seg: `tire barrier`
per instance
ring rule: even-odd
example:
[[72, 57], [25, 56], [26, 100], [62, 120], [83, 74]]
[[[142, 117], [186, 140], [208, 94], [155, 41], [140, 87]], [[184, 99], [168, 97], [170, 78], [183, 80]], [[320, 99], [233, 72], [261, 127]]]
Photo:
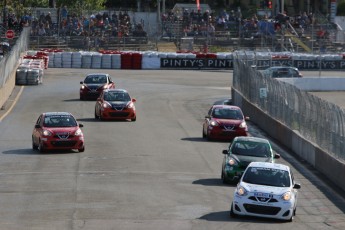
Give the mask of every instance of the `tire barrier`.
[[[48, 54], [46, 61], [48, 62], [47, 67], [52, 68], [74, 68], [97, 69], [233, 69], [233, 58], [240, 58], [247, 61], [250, 65], [255, 66], [260, 69], [264, 69], [271, 66], [294, 66], [302, 70], [341, 70], [345, 69], [345, 53], [339, 54], [327, 54], [317, 55], [305, 53], [277, 52], [256, 52], [252, 51], [240, 52], [230, 52], [208, 53], [180, 51], [176, 52], [134, 51], [118, 51], [104, 50], [97, 52], [64, 52], [60, 50], [45, 50], [41, 52]], [[36, 55], [39, 52], [33, 51], [28, 51], [28, 54]]]
[[43, 52], [39, 52], [41, 53], [37, 53], [34, 55], [25, 55], [20, 61], [20, 63], [16, 71], [16, 84], [19, 85], [37, 85], [42, 83], [43, 79], [44, 69], [47, 69], [49, 60], [48, 54], [47, 54]]

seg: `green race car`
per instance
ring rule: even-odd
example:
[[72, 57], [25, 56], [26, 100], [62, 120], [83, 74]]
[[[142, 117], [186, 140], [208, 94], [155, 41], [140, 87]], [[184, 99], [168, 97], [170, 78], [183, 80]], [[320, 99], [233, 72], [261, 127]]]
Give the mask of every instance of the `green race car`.
[[222, 166], [221, 177], [224, 184], [228, 182], [232, 183], [236, 183], [241, 177], [244, 171], [248, 165], [252, 162], [269, 162], [273, 163], [275, 159], [280, 158], [279, 154], [273, 152], [270, 142], [266, 139], [254, 137], [236, 137], [230, 144], [228, 150], [223, 150], [224, 157]]

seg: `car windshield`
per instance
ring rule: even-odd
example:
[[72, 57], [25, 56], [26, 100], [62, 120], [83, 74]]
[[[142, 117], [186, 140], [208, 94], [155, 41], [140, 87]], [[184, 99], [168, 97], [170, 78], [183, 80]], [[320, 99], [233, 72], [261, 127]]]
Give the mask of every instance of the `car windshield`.
[[130, 101], [130, 97], [129, 97], [128, 93], [122, 92], [106, 92], [104, 96], [104, 100], [109, 101]]
[[46, 116], [44, 119], [44, 126], [47, 127], [72, 127], [77, 126], [77, 122], [76, 121], [72, 116], [66, 115], [54, 115], [52, 116]]
[[290, 187], [290, 179], [289, 172], [285, 170], [276, 169], [259, 167], [252, 167], [248, 168], [243, 176], [242, 181], [247, 183], [254, 184], [271, 186], [278, 187]]
[[227, 119], [242, 120], [243, 119], [243, 115], [242, 114], [238, 109], [222, 108], [215, 108], [212, 113], [212, 116], [215, 118], [223, 119]]
[[231, 144], [231, 152], [232, 154], [248, 156], [263, 157], [267, 158], [272, 156], [270, 145], [267, 143], [252, 141], [236, 141]]
[[107, 83], [107, 77], [104, 75], [90, 75], [85, 78], [84, 83], [89, 84], [102, 84]]

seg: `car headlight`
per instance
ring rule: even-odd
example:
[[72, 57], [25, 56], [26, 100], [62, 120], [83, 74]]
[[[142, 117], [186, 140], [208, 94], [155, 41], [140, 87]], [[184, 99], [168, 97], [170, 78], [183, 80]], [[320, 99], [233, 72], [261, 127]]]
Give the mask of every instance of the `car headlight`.
[[103, 102], [102, 105], [103, 108], [111, 108], [111, 105], [107, 102]]
[[81, 88], [83, 91], [85, 89], [85, 85], [82, 85]]
[[289, 201], [291, 198], [291, 192], [289, 191], [285, 193], [284, 193], [281, 198], [286, 201]]
[[48, 130], [43, 130], [42, 134], [44, 135], [42, 136], [50, 136], [53, 134]]
[[82, 132], [80, 128], [78, 129], [77, 129], [74, 135], [77, 136], [81, 136], [82, 134]]
[[238, 186], [236, 190], [236, 194], [240, 196], [243, 196], [247, 195], [247, 190], [242, 186]]
[[134, 107], [134, 103], [133, 102], [129, 102], [127, 106], [127, 108], [133, 108]]
[[237, 165], [238, 165], [238, 163], [234, 158], [230, 158], [228, 162], [228, 164], [232, 166]]
[[245, 121], [243, 121], [240, 125], [239, 127], [242, 128], [247, 128], [247, 125]]
[[217, 122], [213, 120], [210, 122], [210, 125], [214, 127], [214, 126], [218, 126], [219, 125], [218, 122]]

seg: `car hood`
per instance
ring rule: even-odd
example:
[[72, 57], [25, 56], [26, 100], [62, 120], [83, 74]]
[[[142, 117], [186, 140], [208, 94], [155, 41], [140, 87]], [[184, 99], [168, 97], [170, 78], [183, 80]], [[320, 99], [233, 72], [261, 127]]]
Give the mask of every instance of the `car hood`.
[[269, 193], [273, 194], [278, 195], [282, 194], [288, 191], [291, 191], [291, 188], [289, 187], [277, 187], [273, 186], [261, 185], [246, 183], [242, 181], [241, 184], [244, 188], [245, 187], [248, 192], [256, 192]]
[[235, 158], [240, 164], [244, 166], [248, 166], [251, 162], [272, 162], [272, 158], [268, 157], [262, 157], [248, 156], [232, 154], [231, 157]]
[[112, 102], [108, 102], [111, 104], [112, 108], [117, 110], [121, 110], [125, 108], [129, 102], [127, 101], [110, 101]]
[[90, 89], [97, 89], [105, 85], [106, 84], [86, 84], [84, 83], [85, 86]]
[[216, 121], [221, 125], [240, 125], [243, 121], [243, 120], [227, 119], [220, 119], [212, 118]]
[[57, 135], [62, 135], [62, 136], [66, 135], [70, 135], [75, 133], [79, 128], [78, 126], [74, 126], [72, 127], [46, 127], [44, 128], [52, 133], [52, 134]]

